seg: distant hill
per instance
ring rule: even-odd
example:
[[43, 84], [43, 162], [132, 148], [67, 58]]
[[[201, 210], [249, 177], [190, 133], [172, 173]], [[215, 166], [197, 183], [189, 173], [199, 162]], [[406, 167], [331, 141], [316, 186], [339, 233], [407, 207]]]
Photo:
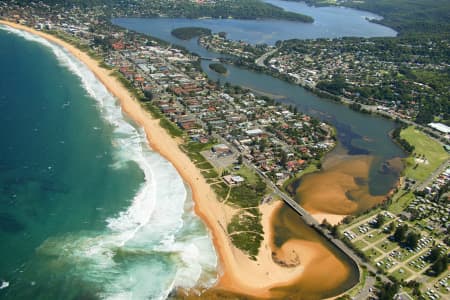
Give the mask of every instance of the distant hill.
[[[117, 16], [140, 17], [152, 17], [163, 16], [167, 17], [198, 18], [224, 18], [247, 19], [276, 19], [311, 23], [315, 20], [309, 16], [293, 12], [289, 12], [260, 0], [226, 0], [206, 1], [202, 3], [198, 3], [190, 0], [75, 0], [71, 1], [65, 0], [40, 0], [48, 5], [60, 5], [70, 7], [77, 6], [87, 8], [101, 5], [108, 9], [115, 8], [110, 12]], [[26, 0], [17, 0], [16, 3], [27, 4], [31, 4], [38, 1]]]

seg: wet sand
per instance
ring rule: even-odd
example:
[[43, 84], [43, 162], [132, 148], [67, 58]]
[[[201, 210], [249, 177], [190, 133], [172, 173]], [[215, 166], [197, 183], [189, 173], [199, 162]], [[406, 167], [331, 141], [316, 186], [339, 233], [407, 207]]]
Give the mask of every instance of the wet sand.
[[337, 249], [332, 246], [312, 228], [308, 226], [287, 206], [283, 206], [277, 213], [274, 222], [275, 237], [274, 246], [282, 249], [288, 253], [293, 249], [308, 245], [314, 245], [315, 249], [314, 257], [312, 257], [304, 267], [306, 276], [301, 277], [294, 284], [274, 289], [286, 293], [286, 299], [322, 299], [336, 296], [344, 292], [356, 284], [359, 279], [359, 273], [357, 265]]
[[297, 198], [302, 206], [314, 216], [320, 222], [325, 219], [332, 224], [339, 223], [345, 216], [366, 210], [385, 200], [386, 196], [382, 195], [372, 196], [369, 191], [369, 173], [374, 157], [366, 155], [359, 155], [361, 156], [333, 157], [327, 158], [323, 170], [303, 177], [297, 191]]

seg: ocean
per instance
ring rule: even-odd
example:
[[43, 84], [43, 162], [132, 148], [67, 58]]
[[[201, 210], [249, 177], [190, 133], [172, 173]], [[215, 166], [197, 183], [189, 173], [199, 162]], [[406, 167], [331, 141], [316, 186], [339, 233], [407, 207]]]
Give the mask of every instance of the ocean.
[[194, 212], [188, 189], [175, 169], [170, 163], [148, 147], [145, 133], [123, 114], [116, 100], [84, 65], [63, 49], [31, 34], [0, 26], [0, 240], [0, 299], [164, 299], [175, 287], [198, 288], [211, 286], [217, 278], [217, 258], [207, 229]]

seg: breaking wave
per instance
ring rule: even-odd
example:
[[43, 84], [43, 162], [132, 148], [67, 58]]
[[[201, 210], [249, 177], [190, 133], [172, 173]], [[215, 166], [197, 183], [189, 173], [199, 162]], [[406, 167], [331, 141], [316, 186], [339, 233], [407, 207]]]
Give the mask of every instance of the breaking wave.
[[77, 232], [47, 239], [39, 248], [37, 254], [47, 258], [48, 263], [46, 267], [54, 271], [68, 271], [69, 277], [95, 286], [99, 297], [110, 299], [165, 299], [175, 287], [192, 288], [207, 287], [213, 284], [217, 277], [216, 269], [217, 261], [209, 234], [203, 224], [193, 212], [193, 204], [189, 197], [187, 189], [177, 171], [168, 161], [149, 149], [144, 131], [127, 120], [116, 100], [85, 65], [63, 48], [35, 35], [5, 26], [1, 28], [28, 40], [39, 43], [51, 49], [61, 65], [67, 68], [81, 80], [82, 86], [95, 101], [103, 119], [113, 127], [113, 143], [115, 163], [110, 168], [121, 168], [132, 162], [137, 163], [146, 178], [127, 209], [107, 219], [104, 232]]

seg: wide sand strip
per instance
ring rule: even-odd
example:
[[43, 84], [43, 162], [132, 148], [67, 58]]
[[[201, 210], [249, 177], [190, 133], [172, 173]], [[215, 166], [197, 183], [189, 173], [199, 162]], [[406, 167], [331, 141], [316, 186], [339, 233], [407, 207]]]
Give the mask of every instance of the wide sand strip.
[[152, 117], [117, 79], [109, 73], [112, 71], [101, 68], [98, 61], [94, 60], [85, 53], [70, 44], [50, 35], [19, 24], [0, 20], [2, 24], [37, 35], [64, 48], [86, 65], [105, 86], [119, 101], [123, 111], [135, 122], [145, 130], [150, 146], [173, 164], [181, 176], [190, 187], [195, 204], [195, 212], [207, 225], [211, 232], [214, 244], [220, 260], [221, 275], [219, 279], [218, 288], [234, 291], [238, 293], [261, 297], [271, 297], [270, 289], [280, 285], [284, 286], [299, 279], [303, 272], [304, 268], [315, 256], [315, 245], [302, 245], [297, 248], [300, 264], [296, 267], [282, 267], [273, 261], [270, 242], [272, 238], [272, 230], [271, 220], [277, 205], [262, 207], [265, 238], [256, 261], [251, 260], [231, 244], [225, 229], [233, 213], [232, 209], [218, 201], [210, 186], [202, 176], [200, 171], [191, 161], [186, 154], [181, 151], [179, 147], [181, 140], [172, 138], [159, 124], [159, 120]]

